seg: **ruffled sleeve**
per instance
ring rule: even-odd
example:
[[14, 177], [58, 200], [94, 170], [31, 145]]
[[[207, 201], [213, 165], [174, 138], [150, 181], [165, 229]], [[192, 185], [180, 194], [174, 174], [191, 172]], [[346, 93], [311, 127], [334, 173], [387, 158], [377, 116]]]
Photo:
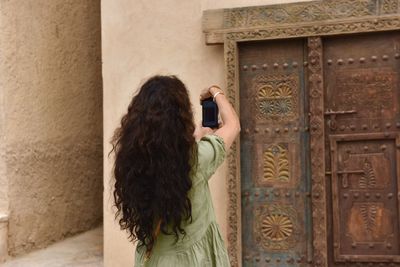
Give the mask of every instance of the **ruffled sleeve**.
[[206, 181], [208, 181], [225, 159], [226, 155], [224, 140], [219, 136], [210, 134], [212, 135], [205, 135], [198, 143], [198, 165], [199, 171], [202, 175]]

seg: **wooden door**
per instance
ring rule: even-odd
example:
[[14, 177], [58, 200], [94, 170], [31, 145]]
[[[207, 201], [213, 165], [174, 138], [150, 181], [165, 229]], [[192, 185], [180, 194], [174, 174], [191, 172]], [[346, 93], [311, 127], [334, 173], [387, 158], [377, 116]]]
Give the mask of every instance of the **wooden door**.
[[305, 39], [294, 39], [287, 41], [250, 42], [239, 44], [240, 89], [241, 139], [241, 178], [243, 266], [306, 266], [310, 260], [311, 246], [311, 220], [309, 192], [310, 181], [309, 164], [309, 139], [306, 116], [308, 114], [306, 98], [306, 69], [303, 62], [305, 55]]
[[[324, 103], [325, 114], [312, 114], [309, 105], [307, 61], [309, 50], [305, 47], [306, 39], [297, 39], [244, 42], [238, 44], [239, 57], [240, 109], [242, 130], [240, 139], [241, 153], [242, 240], [243, 266], [319, 266], [319, 260], [313, 257], [313, 250], [319, 249], [312, 245], [327, 244], [328, 266], [400, 266], [400, 110], [400, 32], [382, 32], [328, 37], [322, 39], [322, 53], [323, 93], [320, 100]], [[326, 194], [324, 216], [328, 220], [324, 230], [328, 235], [327, 240], [319, 240], [318, 231], [313, 231], [312, 211], [310, 195], [320, 195], [311, 191], [312, 186], [310, 162], [325, 161]], [[310, 151], [309, 118], [316, 118], [324, 124], [325, 154], [316, 154], [323, 149]]]
[[328, 252], [330, 265], [339, 266], [364, 266], [360, 263], [379, 263], [390, 263], [400, 266], [399, 194], [400, 146], [400, 113], [399, 109], [400, 95], [400, 32], [385, 32], [325, 38], [323, 41], [324, 65], [325, 105], [326, 164], [328, 179], [331, 174], [328, 214], [330, 231]]

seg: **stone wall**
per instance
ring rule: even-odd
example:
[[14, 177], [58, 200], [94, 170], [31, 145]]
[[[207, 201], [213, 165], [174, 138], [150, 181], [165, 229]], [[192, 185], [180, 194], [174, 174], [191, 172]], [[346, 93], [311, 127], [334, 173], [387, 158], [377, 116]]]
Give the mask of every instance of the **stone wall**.
[[2, 145], [1, 150], [5, 156], [6, 174], [8, 181], [9, 222], [8, 238], [9, 254], [14, 255], [45, 246], [64, 237], [92, 228], [102, 222], [102, 159], [103, 155], [102, 142], [102, 91], [101, 56], [100, 0], [20, 0], [14, 1], [0, 0], [0, 52], [0, 87], [3, 91], [4, 101], [0, 119], [4, 118], [3, 130], [6, 141]]
[[[117, 223], [114, 219], [114, 211], [111, 207], [112, 201], [110, 179], [112, 160], [105, 157], [110, 149], [109, 140], [122, 115], [126, 112], [127, 106], [141, 81], [154, 74], [177, 74], [186, 84], [190, 90], [191, 97], [195, 112], [196, 122], [201, 120], [201, 109], [198, 103], [198, 96], [201, 89], [208, 85], [215, 84], [225, 85], [223, 46], [205, 46], [201, 25], [202, 11], [208, 9], [293, 2], [293, 0], [192, 0], [188, 1], [176, 0], [159, 1], [155, 0], [138, 1], [124, 0], [102, 0], [102, 43], [104, 94], [104, 184], [105, 188], [104, 201], [104, 216], [105, 266], [132, 266], [134, 259], [134, 245], [128, 242], [126, 233], [121, 231]], [[210, 184], [217, 219], [226, 240], [226, 220], [227, 200], [226, 185], [226, 164], [224, 164], [211, 179]]]

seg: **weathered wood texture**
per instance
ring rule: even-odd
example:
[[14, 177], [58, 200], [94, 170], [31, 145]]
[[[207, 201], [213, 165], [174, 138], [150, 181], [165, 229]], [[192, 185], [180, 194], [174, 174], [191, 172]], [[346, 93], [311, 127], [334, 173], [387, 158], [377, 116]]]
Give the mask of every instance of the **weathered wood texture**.
[[400, 21], [398, 0], [329, 0], [279, 5], [206, 11], [203, 20], [207, 44], [224, 43], [228, 97], [241, 116], [243, 130], [229, 156], [228, 203], [228, 250], [232, 266], [339, 266], [400, 266], [399, 229], [399, 168], [399, 147], [400, 115], [399, 111]]

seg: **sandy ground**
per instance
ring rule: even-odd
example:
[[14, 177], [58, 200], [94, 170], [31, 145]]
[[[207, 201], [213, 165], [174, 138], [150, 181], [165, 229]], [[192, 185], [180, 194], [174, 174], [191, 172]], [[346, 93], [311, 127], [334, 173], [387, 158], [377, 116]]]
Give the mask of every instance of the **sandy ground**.
[[35, 251], [25, 255], [10, 259], [4, 263], [0, 264], [1, 267], [75, 267], [103, 267], [103, 227], [101, 226], [91, 230], [66, 239], [49, 246], [49, 247]]

